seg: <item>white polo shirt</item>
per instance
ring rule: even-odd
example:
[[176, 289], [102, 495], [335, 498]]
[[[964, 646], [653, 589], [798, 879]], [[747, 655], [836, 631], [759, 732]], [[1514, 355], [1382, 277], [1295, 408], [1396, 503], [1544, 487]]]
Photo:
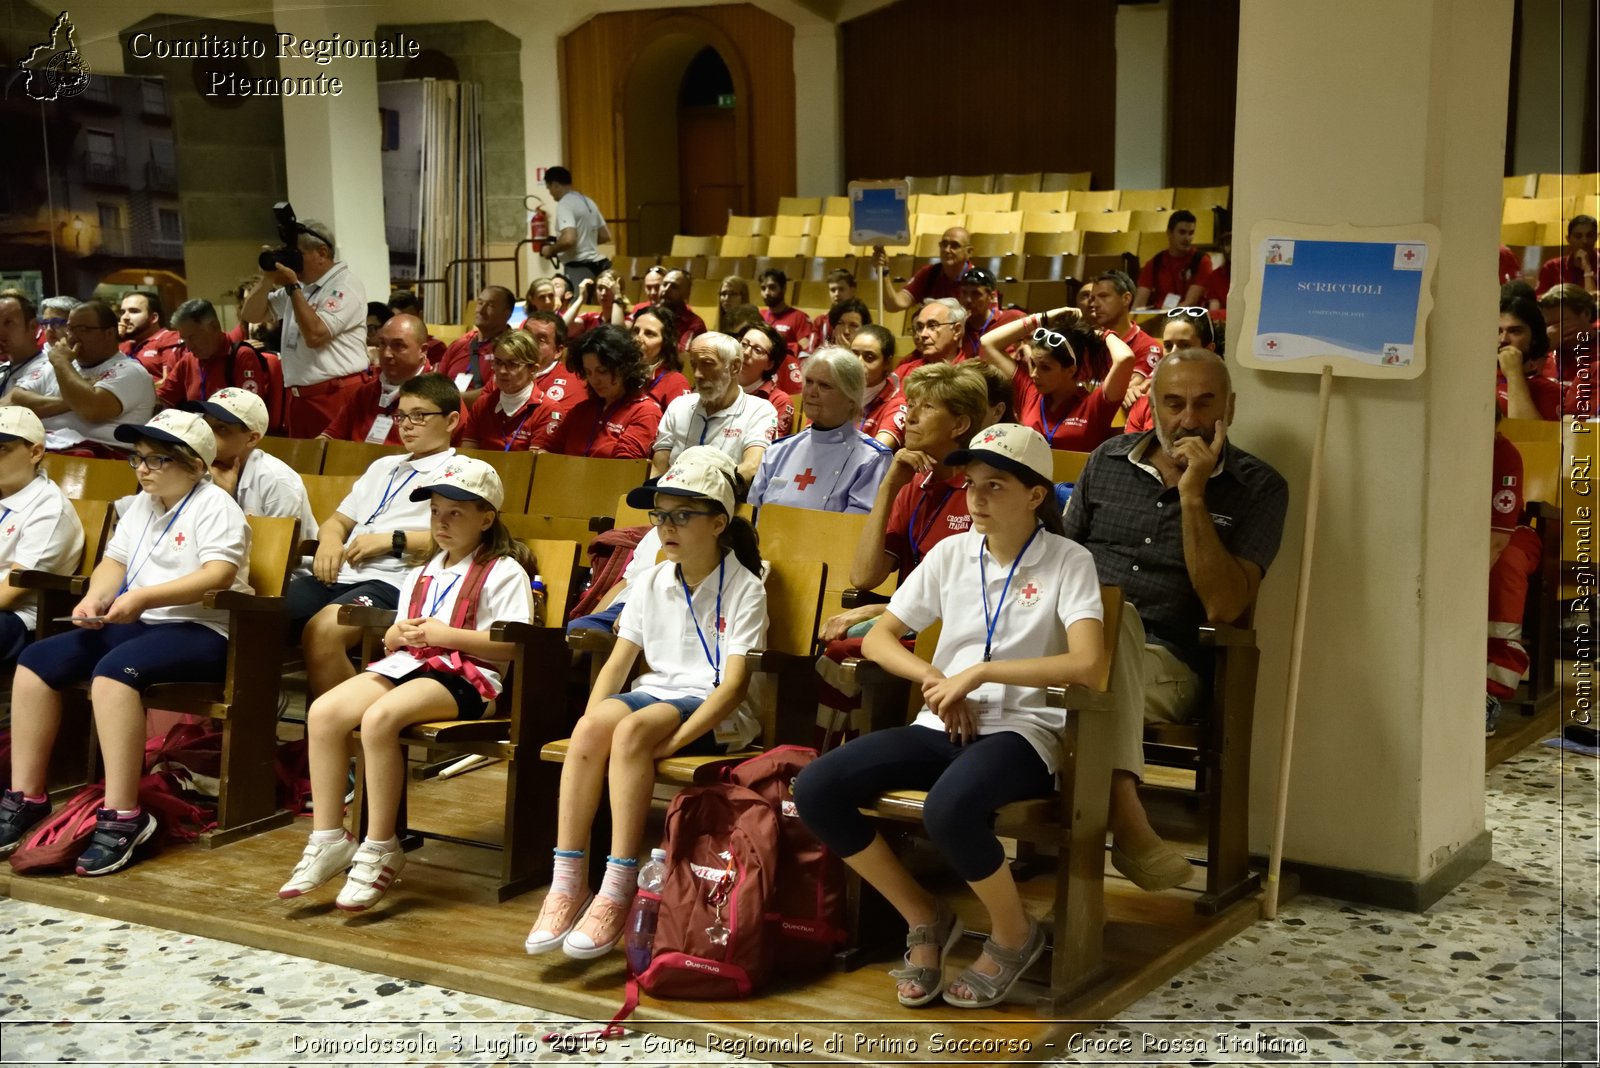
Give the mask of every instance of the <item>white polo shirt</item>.
[[652, 525], [636, 546], [633, 555], [624, 571], [618, 592], [614, 599], [615, 602], [625, 603], [629, 590], [634, 587], [643, 573], [657, 564], [659, 555], [662, 550], [659, 528]]
[[[1041, 530], [1019, 561], [1003, 605], [999, 601], [1010, 570], [985, 553], [986, 583], [981, 576], [979, 555], [985, 536], [973, 530], [939, 541], [892, 596], [887, 610], [913, 630], [921, 631], [936, 620], [943, 620], [933, 664], [948, 677], [983, 660], [986, 631], [984, 589], [991, 620], [998, 613], [991, 646], [992, 660], [1028, 659], [1067, 653], [1066, 628], [1080, 619], [1103, 619], [1098, 575], [1092, 554], [1077, 543]], [[1010, 730], [1024, 735], [1053, 774], [1058, 769], [1059, 735], [1065, 724], [1065, 710], [1047, 707], [1044, 689], [991, 683], [980, 686], [966, 697], [980, 735]], [[913, 723], [943, 731], [945, 723], [925, 706]]]
[[[529, 623], [531, 619], [531, 577], [511, 558], [503, 557], [494, 561], [480, 593], [476, 622], [477, 631], [487, 631], [498, 621]], [[411, 569], [401, 584], [398, 602], [401, 618], [406, 617], [414, 588], [424, 574], [432, 576], [431, 585], [424, 594], [420, 615], [439, 619], [448, 624], [452, 618], [462, 583], [471, 564], [471, 557], [465, 557], [452, 567], [444, 568], [445, 554], [441, 551], [423, 566]], [[484, 669], [483, 673], [498, 696], [502, 687], [502, 675], [508, 663], [498, 662], [495, 670]]]
[[285, 385], [289, 387], [314, 385], [332, 379], [365, 371], [369, 365], [365, 328], [367, 299], [363, 285], [343, 261], [335, 263], [317, 283], [302, 283], [302, 295], [334, 336], [327, 346], [317, 350], [306, 343], [295, 318], [290, 295], [282, 288], [273, 290], [268, 297], [269, 303], [283, 323], [280, 357]]
[[[336, 511], [356, 523], [345, 543], [358, 536], [371, 533], [391, 534], [396, 530], [429, 530], [431, 525], [430, 499], [412, 502], [410, 492], [426, 483], [430, 474], [444, 464], [455, 452], [449, 448], [438, 453], [414, 459], [407, 455], [387, 455], [375, 461], [353, 486]], [[340, 585], [368, 581], [386, 581], [398, 587], [407, 568], [404, 561], [385, 554], [365, 561], [358, 566], [343, 565], [335, 581]]]
[[236, 500], [246, 515], [298, 518], [301, 522], [300, 535], [302, 539], [317, 539], [318, 525], [312, 512], [304, 482], [300, 475], [279, 458], [260, 449], [254, 449], [247, 458], [237, 481]]
[[[47, 449], [55, 451], [67, 449], [88, 441], [126, 451], [132, 446], [113, 437], [115, 429], [122, 423], [145, 424], [153, 417], [156, 401], [154, 383], [149, 374], [134, 358], [119, 354], [86, 370], [74, 362], [74, 368], [96, 388], [106, 390], [117, 396], [123, 406], [121, 412], [111, 420], [101, 423], [89, 422], [71, 410], [43, 419]], [[48, 396], [61, 397], [61, 392], [55, 371], [47, 359], [41, 362], [45, 372], [36, 379], [38, 386], [28, 386]], [[34, 379], [34, 371], [30, 368], [24, 378]]]
[[763, 398], [747, 394], [741, 390], [729, 406], [708, 415], [703, 411], [699, 393], [691, 392], [674, 399], [668, 404], [659, 425], [652, 451], [669, 450], [673, 458], [692, 445], [709, 445], [725, 453], [737, 463], [742, 461], [745, 450], [753, 445], [765, 449], [777, 435], [777, 415], [773, 405]]
[[[649, 669], [638, 678], [632, 690], [663, 699], [708, 698], [715, 687], [712, 658], [718, 658], [725, 671], [729, 659], [763, 647], [768, 622], [764, 584], [729, 551], [721, 564], [721, 627], [717, 615], [719, 571], [715, 569], [693, 592], [691, 613], [676, 564], [666, 560], [641, 573], [618, 618], [617, 636], [642, 648]], [[742, 748], [759, 736], [760, 727], [746, 702], [714, 729], [718, 742]]]
[[893, 452], [850, 422], [828, 431], [813, 427], [774, 443], [767, 451], [751, 484], [748, 500], [752, 506], [774, 504], [832, 512], [865, 514], [870, 512], [877, 490], [893, 459]]
[[[41, 471], [32, 481], [15, 493], [0, 499], [0, 582], [4, 582], [12, 570], [36, 570], [65, 575], [74, 574], [83, 554], [85, 538], [78, 516], [64, 492]], [[37, 593], [30, 592], [14, 603], [10, 610], [32, 631], [37, 624]]]
[[[191, 575], [205, 563], [217, 560], [237, 565], [238, 570], [231, 589], [247, 593], [251, 591], [248, 579], [251, 533], [244, 514], [232, 497], [207, 478], [170, 509], [162, 509], [153, 494], [141, 493], [134, 497], [107, 545], [104, 556], [127, 568], [126, 584], [133, 589], [154, 586]], [[220, 609], [208, 609], [199, 603], [147, 609], [140, 620], [151, 623], [191, 621], [200, 623], [226, 637], [229, 614]]]
[[588, 196], [570, 189], [556, 204], [555, 236], [559, 237], [562, 231], [568, 228], [575, 229], [576, 245], [565, 254], [566, 262], [589, 263], [600, 259], [597, 243], [599, 232], [606, 223], [597, 206]]

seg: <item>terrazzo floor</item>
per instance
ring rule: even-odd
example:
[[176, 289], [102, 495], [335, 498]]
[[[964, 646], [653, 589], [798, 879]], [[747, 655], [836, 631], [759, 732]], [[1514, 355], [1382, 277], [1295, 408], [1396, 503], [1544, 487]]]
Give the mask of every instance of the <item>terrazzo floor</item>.
[[[1360, 908], [1305, 894], [1135, 1004], [1111, 1024], [1078, 1037], [1064, 1061], [1060, 1047], [1007, 1063], [1203, 1064], [1212, 1062], [1597, 1064], [1597, 941], [1596, 762], [1535, 745], [1493, 770], [1488, 776], [1487, 819], [1494, 836], [1494, 859], [1424, 915]], [[0, 1061], [9, 1064], [470, 1064], [541, 1063], [654, 1065], [744, 1063], [734, 1050], [665, 1049], [660, 1039], [634, 1031], [600, 1049], [580, 1036], [595, 1025], [531, 1015], [521, 1006], [221, 942], [0, 899]], [[555, 1031], [575, 1034], [565, 1051], [540, 1040]], [[979, 1063], [927, 1050], [921, 1063]]]

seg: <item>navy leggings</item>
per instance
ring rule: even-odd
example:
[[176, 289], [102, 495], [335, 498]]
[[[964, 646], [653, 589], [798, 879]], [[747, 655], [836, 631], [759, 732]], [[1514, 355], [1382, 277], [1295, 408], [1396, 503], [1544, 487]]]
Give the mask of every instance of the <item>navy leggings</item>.
[[28, 645], [17, 662], [35, 673], [54, 691], [96, 677], [107, 677], [141, 692], [150, 685], [169, 682], [222, 682], [226, 675], [228, 639], [210, 628], [190, 620], [162, 623], [107, 624], [99, 630], [76, 627]]
[[858, 808], [885, 791], [899, 789], [928, 790], [923, 812], [923, 827], [962, 880], [976, 882], [993, 875], [1005, 862], [1004, 850], [992, 829], [995, 811], [1008, 802], [1049, 795], [1055, 779], [1030, 743], [1012, 730], [983, 735], [963, 746], [953, 743], [943, 731], [913, 724], [863, 735], [826, 754], [803, 769], [793, 784], [793, 795], [801, 819], [824, 843], [845, 859], [870, 846], [877, 829]]

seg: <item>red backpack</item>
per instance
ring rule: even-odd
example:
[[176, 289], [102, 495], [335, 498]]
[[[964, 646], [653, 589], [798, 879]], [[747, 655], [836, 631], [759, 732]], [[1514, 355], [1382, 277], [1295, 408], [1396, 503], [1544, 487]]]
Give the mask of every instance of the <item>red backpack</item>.
[[[774, 948], [766, 920], [773, 908], [778, 859], [779, 823], [771, 805], [759, 794], [738, 785], [718, 785], [686, 788], [673, 799], [667, 811], [665, 835], [666, 869], [651, 963], [638, 978], [639, 985], [653, 996], [720, 1000], [748, 997], [765, 982], [771, 966]], [[713, 941], [713, 929], [727, 931], [724, 944]]]
[[831, 966], [833, 953], [846, 939], [844, 885], [840, 860], [799, 819], [791, 793], [794, 777], [818, 755], [813, 748], [789, 745], [776, 747], [727, 770], [727, 780], [762, 795], [777, 816], [779, 837], [776, 889], [768, 920], [769, 932], [785, 968], [822, 969]]

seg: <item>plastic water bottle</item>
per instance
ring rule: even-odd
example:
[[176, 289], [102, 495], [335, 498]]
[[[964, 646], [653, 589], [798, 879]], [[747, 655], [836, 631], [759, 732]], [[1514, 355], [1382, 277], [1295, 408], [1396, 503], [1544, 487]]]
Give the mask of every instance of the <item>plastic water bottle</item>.
[[533, 604], [531, 617], [533, 625], [537, 627], [544, 626], [546, 603], [546, 588], [542, 575], [536, 573], [531, 582], [531, 589]]
[[[649, 966], [652, 958], [659, 910], [659, 897], [640, 893], [635, 896], [625, 930], [625, 951], [630, 973], [634, 975], [642, 974]], [[663, 889], [666, 871], [666, 853], [662, 848], [652, 849], [651, 859], [641, 868], [638, 878], [638, 889], [658, 896]]]

